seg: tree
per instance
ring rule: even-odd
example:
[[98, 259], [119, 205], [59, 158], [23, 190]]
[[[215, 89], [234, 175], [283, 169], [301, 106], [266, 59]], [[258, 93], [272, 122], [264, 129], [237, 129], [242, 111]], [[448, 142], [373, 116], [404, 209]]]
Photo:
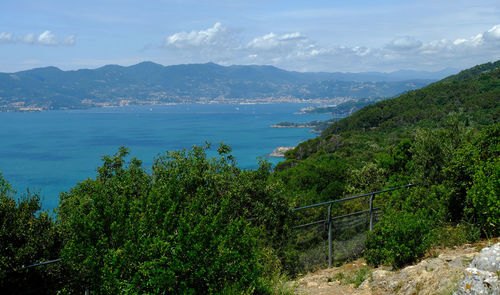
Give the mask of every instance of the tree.
[[150, 294], [173, 293], [214, 293], [228, 289], [239, 292], [266, 292], [266, 281], [277, 268], [277, 260], [271, 247], [273, 243], [279, 243], [286, 206], [280, 195], [281, 189], [279, 185], [268, 183], [269, 165], [264, 162], [257, 171], [241, 170], [235, 166], [228, 146], [222, 145], [218, 148], [219, 158], [209, 159], [206, 155], [207, 147], [194, 147], [189, 151], [170, 152], [156, 160], [149, 175], [142, 166], [140, 161], [133, 159], [126, 163], [127, 150], [122, 147], [114, 157], [104, 157], [104, 164], [98, 170], [98, 175], [95, 180], [89, 179], [79, 184], [68, 193], [62, 194], [59, 215], [65, 241], [62, 258], [72, 269], [75, 278], [98, 294], [121, 293], [146, 293]]
[[50, 265], [27, 269], [23, 267], [36, 263], [58, 258], [61, 245], [60, 237], [51, 216], [47, 212], [41, 211], [40, 197], [36, 194], [28, 193], [17, 200], [16, 193], [0, 172], [0, 289], [6, 294], [24, 294], [28, 293], [47, 294], [54, 294], [61, 282], [61, 274], [59, 266]]

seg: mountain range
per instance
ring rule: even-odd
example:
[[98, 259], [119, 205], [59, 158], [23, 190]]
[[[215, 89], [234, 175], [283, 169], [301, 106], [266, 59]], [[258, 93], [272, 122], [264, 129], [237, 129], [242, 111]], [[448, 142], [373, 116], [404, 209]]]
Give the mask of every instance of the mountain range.
[[108, 65], [95, 69], [85, 69], [66, 71], [53, 67], [46, 67], [12, 73], [0, 73], [0, 110], [6, 111], [27, 110], [70, 109], [112, 105], [166, 103], [229, 101], [246, 101], [256, 99], [298, 99], [302, 100], [315, 99], [329, 100], [337, 98], [349, 99], [371, 97], [390, 97], [410, 90], [417, 89], [446, 76], [456, 70], [450, 69], [438, 72], [399, 71], [391, 73], [368, 72], [364, 73], [327, 73], [323, 72], [309, 73], [288, 71], [271, 66], [244, 65], [223, 66], [212, 63], [165, 66], [151, 62], [144, 62], [131, 66]]

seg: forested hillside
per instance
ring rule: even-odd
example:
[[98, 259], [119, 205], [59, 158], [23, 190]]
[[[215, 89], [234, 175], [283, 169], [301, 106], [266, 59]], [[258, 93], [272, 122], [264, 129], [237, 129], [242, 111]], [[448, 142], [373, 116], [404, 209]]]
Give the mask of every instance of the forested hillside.
[[[319, 137], [302, 143], [285, 154], [286, 160], [276, 167], [275, 176], [284, 181], [291, 198], [290, 202], [296, 206], [334, 199], [350, 193], [365, 192], [412, 183], [420, 184], [417, 188], [403, 193], [394, 193], [389, 199], [378, 200], [385, 213], [382, 220], [368, 238], [365, 256], [367, 261], [373, 264], [387, 263], [398, 267], [413, 261], [422, 255], [432, 245], [444, 237], [450, 241], [460, 235], [462, 242], [476, 239], [481, 235], [487, 237], [498, 236], [500, 228], [500, 61], [475, 67], [418, 90], [362, 108], [351, 116], [333, 123]], [[341, 208], [347, 214], [353, 208]]]
[[[418, 128], [434, 128], [446, 126], [449, 122], [451, 117], [460, 117], [461, 123], [475, 129], [498, 122], [500, 117], [500, 62], [480, 65], [440, 81], [418, 90], [411, 91], [398, 97], [386, 100], [364, 107], [350, 116], [333, 124], [324, 131], [321, 136], [303, 143], [287, 155], [288, 162], [282, 163], [282, 167], [289, 165], [291, 161], [304, 159], [318, 152], [333, 152], [338, 153], [345, 159], [368, 159], [373, 156], [375, 151], [381, 151], [403, 138], [412, 136]], [[350, 153], [353, 147], [359, 153]], [[367, 148], [371, 144], [373, 148]]]

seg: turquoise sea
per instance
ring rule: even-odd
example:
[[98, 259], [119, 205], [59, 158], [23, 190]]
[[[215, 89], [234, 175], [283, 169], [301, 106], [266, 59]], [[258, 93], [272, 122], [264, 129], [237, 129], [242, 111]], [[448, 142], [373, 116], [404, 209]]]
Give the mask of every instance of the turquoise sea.
[[[101, 163], [101, 155], [113, 155], [123, 145], [129, 148], [132, 156], [142, 160], [146, 168], [150, 167], [155, 157], [168, 151], [189, 148], [193, 145], [202, 145], [207, 141], [211, 142], [214, 150], [220, 141], [231, 146], [239, 167], [250, 169], [257, 168], [258, 157], [264, 157], [279, 146], [294, 146], [301, 142], [318, 135], [309, 133], [310, 129], [286, 128], [268, 128], [273, 124], [284, 121], [303, 122], [328, 119], [330, 115], [320, 114], [296, 114], [300, 109], [314, 105], [310, 104], [279, 103], [281, 104], [253, 104], [249, 105], [221, 104], [192, 104], [153, 106], [137, 106], [42, 112], [36, 113], [0, 113], [0, 170], [20, 195], [27, 190], [40, 193], [44, 208], [51, 209], [58, 206], [59, 192], [68, 190], [79, 182], [96, 175], [96, 169]], [[268, 158], [275, 164], [282, 159]]]

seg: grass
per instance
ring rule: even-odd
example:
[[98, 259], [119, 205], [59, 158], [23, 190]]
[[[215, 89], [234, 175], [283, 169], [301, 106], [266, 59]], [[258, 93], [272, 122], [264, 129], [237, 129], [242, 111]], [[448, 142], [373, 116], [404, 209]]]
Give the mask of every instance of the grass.
[[473, 260], [472, 258], [463, 258], [462, 263], [462, 264], [464, 267], [468, 267]]
[[353, 284], [355, 288], [359, 287], [370, 275], [372, 270], [368, 267], [362, 267], [364, 268], [346, 273], [342, 271], [341, 271], [337, 273], [333, 276], [334, 277], [328, 278], [328, 282], [331, 282], [337, 280], [339, 281], [341, 285], [344, 285]]
[[434, 244], [442, 248], [449, 247], [458, 246], [469, 243], [473, 243], [478, 241], [480, 237], [480, 229], [472, 224], [466, 222], [456, 225], [449, 225], [443, 226], [436, 230], [434, 238], [435, 239]]

